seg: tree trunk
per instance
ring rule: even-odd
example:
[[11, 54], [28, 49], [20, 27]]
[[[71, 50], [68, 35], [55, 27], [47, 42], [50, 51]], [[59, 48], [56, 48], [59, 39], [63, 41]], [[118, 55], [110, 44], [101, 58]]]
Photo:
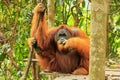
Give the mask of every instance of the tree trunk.
[[90, 45], [91, 46], [90, 51], [90, 63], [89, 76], [89, 80], [105, 80], [105, 57], [106, 53], [107, 37], [107, 26], [108, 10], [109, 0], [92, 0], [91, 3], [91, 12], [92, 10], [91, 17], [91, 26]]
[[54, 16], [54, 11], [55, 13], [54, 8], [54, 6], [55, 0], [48, 0], [48, 26], [49, 28], [54, 27], [54, 19], [55, 21]]

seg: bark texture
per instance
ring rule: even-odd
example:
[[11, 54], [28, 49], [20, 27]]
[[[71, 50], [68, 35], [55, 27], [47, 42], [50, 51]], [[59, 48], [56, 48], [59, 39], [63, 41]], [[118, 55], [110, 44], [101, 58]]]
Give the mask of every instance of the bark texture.
[[107, 24], [108, 14], [108, 10], [109, 0], [92, 0], [91, 3], [91, 27], [90, 42], [90, 63], [89, 76], [89, 80], [105, 80], [105, 59], [106, 53], [107, 37]]
[[55, 0], [48, 0], [48, 26], [49, 28], [54, 27], [54, 23], [55, 19], [54, 17], [55, 13], [54, 15], [55, 10], [54, 12], [54, 6]]

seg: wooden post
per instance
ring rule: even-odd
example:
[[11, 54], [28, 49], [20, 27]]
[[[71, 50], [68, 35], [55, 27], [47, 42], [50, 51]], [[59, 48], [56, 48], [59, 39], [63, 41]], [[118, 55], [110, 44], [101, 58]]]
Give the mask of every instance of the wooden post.
[[90, 42], [90, 63], [89, 76], [89, 80], [105, 80], [105, 61], [106, 53], [107, 37], [107, 26], [108, 12], [109, 0], [92, 0], [91, 3], [91, 27]]

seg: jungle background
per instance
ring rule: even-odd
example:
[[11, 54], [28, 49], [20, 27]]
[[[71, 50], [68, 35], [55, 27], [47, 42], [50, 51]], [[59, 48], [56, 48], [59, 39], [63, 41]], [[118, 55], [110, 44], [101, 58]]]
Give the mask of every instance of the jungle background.
[[[34, 13], [33, 12], [34, 7], [41, 1], [39, 0], [0, 0], [0, 80], [19, 80], [23, 73], [24, 69], [27, 64], [27, 63], [24, 59], [28, 58], [29, 52], [28, 43], [27, 45], [27, 40], [30, 36], [30, 32], [31, 24], [32, 17]], [[90, 35], [90, 14], [91, 16], [90, 9], [90, 1], [86, 0], [82, 1], [83, 0], [53, 0], [55, 4], [51, 3], [51, 5], [54, 5], [54, 12], [55, 11], [54, 15], [51, 16], [54, 17], [54, 26], [58, 26], [60, 24], [67, 24], [72, 27], [72, 26], [81, 28], [83, 30], [89, 35]], [[113, 68], [115, 68], [114, 67], [110, 65], [116, 64], [120, 64], [120, 0], [110, 0], [110, 8], [108, 24], [108, 45], [106, 59], [106, 66]], [[29, 80], [33, 79], [32, 78], [32, 70], [30, 70], [28, 75], [27, 78]], [[40, 80], [46, 80], [47, 76], [44, 76], [38, 75]], [[44, 2], [47, 10], [48, 8], [47, 4], [48, 4], [50, 0], [46, 1], [47, 0], [43, 0], [46, 2]], [[49, 13], [48, 10], [47, 13]]]

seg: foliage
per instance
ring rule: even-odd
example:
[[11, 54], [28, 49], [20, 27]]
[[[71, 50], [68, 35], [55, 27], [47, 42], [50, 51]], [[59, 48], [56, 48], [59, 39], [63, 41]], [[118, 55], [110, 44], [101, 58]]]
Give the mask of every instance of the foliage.
[[[0, 79], [4, 80], [5, 78], [9, 79], [13, 79], [18, 80], [20, 76], [19, 71], [22, 70], [23, 70], [23, 69], [26, 64], [23, 63], [23, 59], [27, 58], [29, 51], [28, 53], [27, 39], [29, 36], [29, 32], [31, 24], [32, 10], [34, 6], [34, 4], [29, 4], [33, 2], [29, 1], [23, 1], [25, 0], [17, 1], [10, 1], [8, 0], [8, 2], [6, 1], [0, 1], [0, 24], [1, 22], [0, 27], [0, 31], [1, 29], [3, 33], [4, 32], [5, 35], [8, 40], [3, 46], [0, 46], [0, 53], [1, 61], [5, 61], [3, 62], [1, 62], [1, 70], [3, 69], [2, 73], [1, 71], [0, 74], [0, 75], [4, 75], [2, 79], [0, 76]], [[7, 55], [12, 55], [13, 58], [17, 64], [19, 66], [20, 70], [17, 70], [16, 68], [12, 68], [15, 66], [11, 65], [10, 56]], [[10, 71], [8, 70], [11, 69]], [[8, 75], [9, 74], [11, 75]]]
[[108, 26], [109, 30], [109, 36], [108, 34], [109, 38], [109, 48], [110, 52], [109, 57], [113, 57], [112, 58], [116, 57], [120, 58], [120, 7], [118, 7], [120, 4], [120, 0], [112, 0], [110, 6], [111, 4], [110, 11], [110, 15], [109, 28]]
[[[5, 35], [7, 40], [6, 41], [2, 46], [0, 44], [0, 80], [19, 80], [19, 79], [21, 76], [23, 70], [26, 65], [26, 62], [23, 62], [24, 59], [28, 57], [29, 52], [27, 43], [27, 39], [29, 36], [29, 34], [31, 26], [31, 21], [33, 13], [33, 10], [34, 6], [38, 3], [37, 1], [39, 0], [0, 0], [0, 29], [4, 34]], [[81, 28], [89, 34], [90, 32], [90, 28], [89, 30], [90, 24], [90, 12], [88, 0], [86, 2], [86, 0], [79, 4], [77, 1], [78, 0], [56, 0], [55, 5], [55, 26], [57, 26], [64, 23], [69, 25], [70, 26], [74, 26], [76, 21], [78, 21], [78, 22], [77, 26]], [[112, 3], [110, 10], [110, 15], [111, 23], [110, 21], [109, 31], [110, 53], [110, 57], [113, 57], [119, 55], [120, 58], [120, 38], [119, 40], [120, 34], [120, 11], [120, 7], [118, 6], [120, 1], [118, 0], [111, 0], [111, 5]], [[28, 79], [32, 79], [31, 74], [32, 76], [32, 72], [30, 72], [28, 76]], [[40, 80], [46, 80], [46, 77], [42, 77], [42, 79]], [[14, 61], [17, 65], [17, 67], [16, 68], [14, 63], [13, 63]], [[13, 61], [11, 59], [12, 56]]]
[[[89, 7], [89, 3], [90, 2], [86, 1], [86, 4], [84, 0], [83, 2], [79, 4], [77, 1], [78, 0], [66, 0], [62, 1], [64, 0], [59, 0], [59, 2], [56, 1], [55, 6], [55, 10], [56, 14], [55, 18], [56, 22], [55, 20], [55, 26], [58, 26], [60, 24], [67, 24], [72, 27], [72, 26], [76, 26], [74, 24], [78, 22], [77, 26], [84, 29], [87, 33], [88, 30], [90, 25], [90, 12], [89, 14], [90, 10], [88, 9]], [[59, 14], [60, 12], [62, 14]], [[57, 13], [58, 11], [59, 13]]]

